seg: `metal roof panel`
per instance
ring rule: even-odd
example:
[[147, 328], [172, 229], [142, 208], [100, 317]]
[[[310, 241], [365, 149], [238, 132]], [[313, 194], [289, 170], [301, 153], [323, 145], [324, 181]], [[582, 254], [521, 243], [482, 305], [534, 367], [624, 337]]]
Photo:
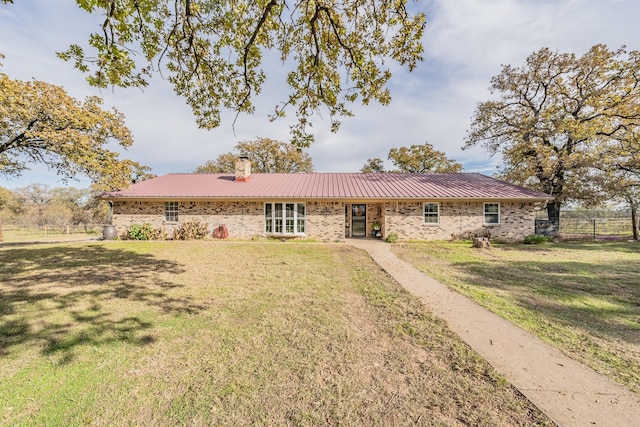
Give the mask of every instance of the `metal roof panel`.
[[532, 199], [541, 200], [550, 199], [548, 195], [483, 175], [475, 173], [462, 173], [442, 174], [374, 173], [370, 174], [354, 173], [294, 173], [290, 174], [252, 174], [249, 180], [244, 182], [236, 181], [232, 174], [169, 174], [131, 185], [128, 189], [105, 193], [102, 197], [107, 199], [124, 198], [183, 198], [235, 199], [240, 198], [267, 199], [312, 199], [316, 198], [333, 199]]

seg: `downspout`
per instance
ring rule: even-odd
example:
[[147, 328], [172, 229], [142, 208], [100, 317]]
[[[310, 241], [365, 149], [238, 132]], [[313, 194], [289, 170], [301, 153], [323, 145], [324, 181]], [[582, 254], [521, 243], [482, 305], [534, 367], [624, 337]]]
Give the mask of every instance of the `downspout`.
[[112, 225], [113, 213], [113, 203], [112, 201], [108, 201], [109, 209], [108, 207], [107, 219], [107, 223], [108, 225]]

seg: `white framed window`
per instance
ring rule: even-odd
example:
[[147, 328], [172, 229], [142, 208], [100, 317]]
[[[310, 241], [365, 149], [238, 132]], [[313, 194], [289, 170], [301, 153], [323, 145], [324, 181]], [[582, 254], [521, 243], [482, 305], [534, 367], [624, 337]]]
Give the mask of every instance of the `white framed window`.
[[178, 220], [179, 203], [175, 201], [170, 201], [172, 202], [164, 202], [164, 217], [165, 221], [170, 222], [177, 222]]
[[424, 223], [429, 224], [439, 224], [439, 214], [440, 212], [439, 207], [439, 203], [424, 203]]
[[306, 207], [304, 203], [282, 203], [265, 203], [265, 232], [269, 234], [287, 234], [292, 235], [305, 233], [306, 225]]
[[484, 203], [484, 223], [488, 225], [493, 225], [500, 224], [500, 207], [499, 203]]

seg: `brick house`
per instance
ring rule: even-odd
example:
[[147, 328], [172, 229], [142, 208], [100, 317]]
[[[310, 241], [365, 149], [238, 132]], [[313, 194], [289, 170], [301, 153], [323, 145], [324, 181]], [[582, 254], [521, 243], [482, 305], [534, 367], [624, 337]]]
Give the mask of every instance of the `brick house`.
[[534, 232], [534, 209], [549, 199], [547, 195], [476, 173], [434, 174], [374, 173], [251, 174], [251, 163], [244, 157], [237, 161], [235, 175], [225, 174], [169, 174], [135, 184], [124, 190], [105, 193], [100, 197], [110, 203], [111, 222], [121, 234], [131, 224], [149, 223], [170, 233], [183, 222], [195, 220], [206, 222], [211, 232], [223, 224], [226, 228], [230, 238], [249, 239], [256, 236], [303, 237], [325, 241], [339, 241], [349, 237], [362, 237], [375, 235], [379, 224], [381, 237], [394, 232], [401, 239], [444, 240], [489, 232], [493, 238], [516, 241]]

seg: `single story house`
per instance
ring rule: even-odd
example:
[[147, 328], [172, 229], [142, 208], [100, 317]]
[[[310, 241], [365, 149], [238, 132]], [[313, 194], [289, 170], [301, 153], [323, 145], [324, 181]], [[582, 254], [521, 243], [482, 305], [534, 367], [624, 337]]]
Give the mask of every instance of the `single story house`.
[[249, 159], [241, 158], [237, 161], [235, 174], [169, 174], [134, 184], [127, 189], [105, 193], [101, 197], [110, 203], [111, 222], [121, 235], [130, 224], [149, 223], [156, 228], [164, 228], [169, 234], [183, 222], [197, 220], [206, 222], [211, 232], [224, 225], [230, 238], [249, 239], [256, 236], [303, 237], [325, 241], [339, 241], [349, 237], [375, 236], [378, 226], [381, 237], [394, 232], [401, 239], [440, 240], [490, 233], [492, 238], [515, 241], [534, 233], [535, 209], [549, 199], [548, 195], [476, 173], [427, 174], [389, 173], [304, 173], [252, 174]]

